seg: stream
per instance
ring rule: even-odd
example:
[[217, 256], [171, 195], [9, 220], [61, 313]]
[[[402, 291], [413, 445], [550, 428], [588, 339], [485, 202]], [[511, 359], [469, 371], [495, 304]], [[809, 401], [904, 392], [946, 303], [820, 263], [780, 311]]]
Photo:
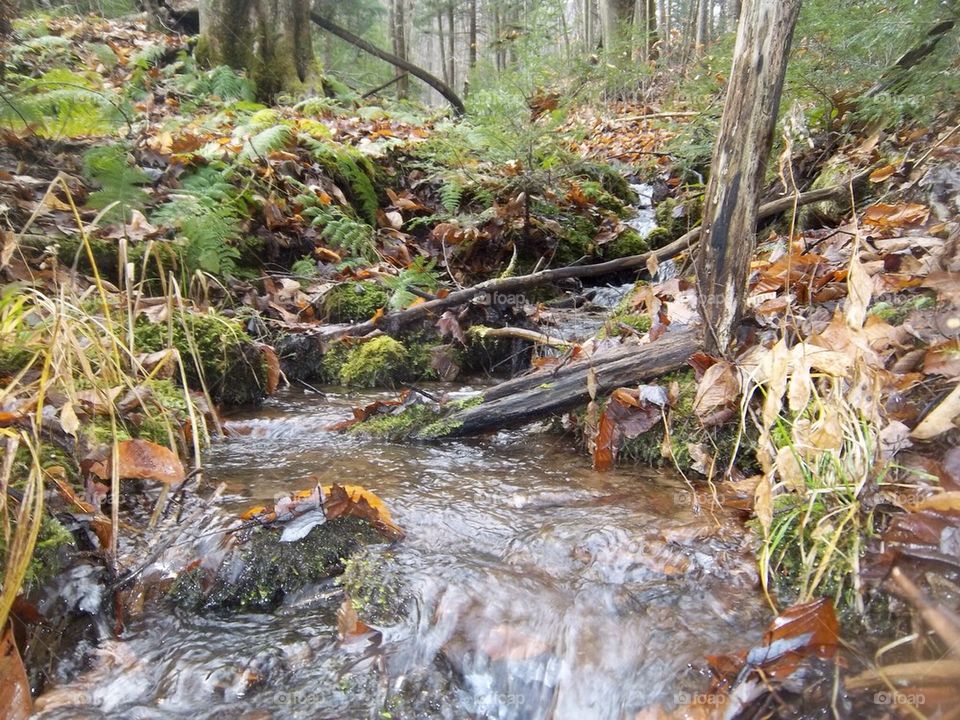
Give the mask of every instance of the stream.
[[[203, 459], [208, 481], [224, 484], [223, 509], [232, 514], [319, 482], [362, 485], [380, 495], [407, 536], [402, 542], [368, 550], [371, 567], [385, 567], [403, 588], [400, 619], [374, 626], [378, 640], [339, 640], [336, 613], [344, 592], [333, 582], [291, 598], [275, 613], [219, 617], [153, 608], [132, 621], [120, 638], [102, 645], [90, 671], [42, 696], [39, 717], [51, 720], [82, 718], [240, 718], [247, 720], [314, 718], [471, 718], [580, 720], [633, 718], [652, 705], [671, 709], [707, 687], [706, 655], [749, 647], [761, 634], [770, 615], [758, 591], [751, 550], [739, 520], [673, 473], [632, 468], [598, 474], [570, 437], [549, 433], [543, 426], [503, 432], [478, 440], [423, 444], [387, 443], [325, 429], [383, 394], [322, 387], [323, 393], [288, 389], [257, 410], [232, 414], [227, 422], [230, 438], [216, 442]], [[588, 308], [556, 312], [556, 333], [576, 342], [592, 335], [633, 284], [590, 288]], [[646, 234], [654, 225], [649, 186], [633, 186], [640, 199], [630, 226]], [[478, 388], [436, 385], [431, 390], [455, 398], [471, 396]]]
[[769, 614], [755, 587], [753, 562], [737, 521], [672, 474], [629, 469], [597, 474], [568, 438], [533, 430], [502, 432], [483, 440], [437, 444], [389, 444], [323, 430], [375, 395], [324, 388], [326, 395], [287, 390], [256, 411], [232, 416], [227, 425], [239, 433], [214, 445], [205, 458], [210, 479], [226, 484], [225, 508], [231, 512], [310, 484], [306, 477], [317, 474], [323, 482], [362, 484], [383, 498], [408, 537], [392, 547], [380, 546], [403, 581], [408, 608], [399, 623], [381, 627], [380, 645], [338, 641], [335, 612], [343, 598], [333, 583], [306, 598], [294, 598], [273, 615], [249, 614], [226, 618], [152, 609], [131, 623], [122, 637], [103, 646], [94, 667], [72, 683], [51, 691], [41, 718], [493, 718], [630, 718], [653, 703], [669, 707], [706, 687], [705, 655], [747, 647], [760, 636]]

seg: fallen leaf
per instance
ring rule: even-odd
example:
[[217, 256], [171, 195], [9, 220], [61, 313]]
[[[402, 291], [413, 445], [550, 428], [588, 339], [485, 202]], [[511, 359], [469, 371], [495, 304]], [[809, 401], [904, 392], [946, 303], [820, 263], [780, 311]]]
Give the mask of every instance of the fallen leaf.
[[60, 421], [61, 427], [66, 434], [76, 437], [77, 432], [79, 428], [80, 423], [73, 406], [73, 402], [67, 401], [60, 410]]
[[953, 388], [952, 392], [931, 411], [910, 434], [912, 438], [922, 440], [929, 440], [955, 428], [954, 419], [960, 416], [960, 383]]
[[936, 374], [951, 378], [960, 376], [960, 339], [941, 343], [927, 349], [924, 357], [923, 372], [928, 375]]
[[0, 638], [0, 716], [6, 720], [26, 720], [32, 715], [32, 702], [29, 684], [24, 666], [13, 636], [12, 628], [8, 625]]
[[738, 373], [728, 361], [722, 360], [708, 367], [698, 385], [693, 407], [695, 413], [701, 421], [706, 417], [713, 414], [716, 410], [729, 407], [737, 403], [741, 389]]
[[883, 228], [894, 228], [921, 224], [926, 222], [930, 211], [928, 207], [920, 204], [907, 204], [893, 205], [878, 203], [866, 209], [863, 216], [863, 223]]
[[[181, 483], [185, 476], [184, 468], [178, 456], [168, 448], [146, 440], [133, 439], [121, 441], [117, 444], [118, 474], [121, 479], [138, 479], [153, 480], [169, 484]], [[108, 447], [105, 462], [94, 462], [88, 464], [89, 469], [102, 480], [111, 479], [111, 454]]]
[[893, 165], [889, 164], [878, 168], [869, 175], [869, 182], [879, 183], [884, 181], [891, 177], [896, 172], [896, 168]]

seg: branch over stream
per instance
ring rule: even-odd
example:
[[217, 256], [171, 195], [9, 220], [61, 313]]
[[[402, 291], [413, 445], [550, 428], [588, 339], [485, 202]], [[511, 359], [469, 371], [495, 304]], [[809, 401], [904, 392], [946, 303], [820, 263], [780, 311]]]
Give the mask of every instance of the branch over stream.
[[[448, 309], [462, 305], [481, 295], [499, 293], [508, 294], [571, 278], [596, 278], [622, 271], [645, 267], [649, 259], [653, 257], [662, 262], [695, 247], [699, 239], [700, 231], [699, 225], [667, 245], [656, 250], [591, 265], [574, 265], [517, 276], [491, 279], [472, 286], [454, 291], [442, 298], [437, 298], [401, 311], [387, 314], [379, 318], [350, 326], [330, 326], [316, 330], [322, 339], [331, 341], [346, 336], [362, 336], [378, 330], [392, 334], [409, 325], [432, 315], [438, 316]], [[845, 184], [784, 197], [761, 205], [758, 211], [758, 220], [762, 220], [804, 205], [848, 196], [851, 184], [856, 186], [868, 177], [871, 168], [858, 174]]]

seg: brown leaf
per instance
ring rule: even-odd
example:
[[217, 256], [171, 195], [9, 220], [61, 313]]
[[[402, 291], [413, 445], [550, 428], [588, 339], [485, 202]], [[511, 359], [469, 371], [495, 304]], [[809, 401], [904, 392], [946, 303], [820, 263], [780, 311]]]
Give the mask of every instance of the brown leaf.
[[278, 357], [273, 347], [261, 342], [258, 346], [265, 362], [267, 371], [266, 388], [267, 395], [273, 394], [279, 386], [281, 371]]
[[442, 338], [452, 337], [456, 340], [463, 346], [467, 346], [467, 341], [456, 315], [453, 311], [447, 310], [442, 315], [436, 323], [436, 327], [440, 332]]
[[893, 165], [889, 164], [878, 168], [869, 175], [869, 182], [879, 183], [884, 181], [891, 177], [896, 172], [896, 168]]
[[708, 367], [698, 385], [693, 407], [695, 413], [701, 421], [719, 409], [727, 408], [737, 403], [740, 392], [740, 383], [738, 373], [728, 361], [722, 360]]
[[921, 224], [927, 221], [930, 212], [928, 207], [920, 204], [908, 204], [892, 205], [879, 203], [866, 209], [863, 216], [864, 223], [883, 228], [894, 228]]
[[911, 433], [913, 439], [927, 440], [933, 439], [943, 433], [955, 428], [954, 420], [960, 415], [960, 384], [958, 384], [946, 398], [937, 405], [920, 423]]
[[960, 376], [960, 340], [951, 340], [928, 348], [924, 357], [923, 372], [928, 375], [937, 374], [952, 378]]
[[0, 638], [0, 716], [6, 720], [26, 720], [32, 715], [32, 702], [29, 683], [20, 655], [13, 636], [12, 628], [8, 625]]
[[328, 519], [346, 516], [352, 516], [366, 520], [378, 530], [392, 540], [402, 539], [405, 535], [404, 531], [392, 522], [390, 514], [382, 500], [372, 492], [360, 486], [334, 484], [324, 487], [325, 505], [325, 512]]
[[[121, 479], [144, 479], [173, 484], [181, 482], [185, 476], [184, 468], [178, 456], [168, 448], [146, 440], [133, 439], [119, 442], [117, 447], [118, 461], [118, 474]], [[111, 479], [111, 467], [110, 452], [108, 448], [106, 462], [89, 464], [90, 470], [102, 480]]]

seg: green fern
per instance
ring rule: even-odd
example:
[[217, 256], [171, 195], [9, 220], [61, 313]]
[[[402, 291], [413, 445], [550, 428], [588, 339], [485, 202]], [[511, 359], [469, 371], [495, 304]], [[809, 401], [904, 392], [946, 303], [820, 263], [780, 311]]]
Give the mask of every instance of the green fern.
[[186, 177], [175, 194], [153, 214], [152, 219], [156, 224], [175, 228], [183, 241], [183, 263], [189, 275], [199, 271], [222, 276], [236, 271], [236, 261], [242, 256], [239, 247], [243, 240], [244, 205], [239, 190], [229, 182], [230, 168], [207, 166]]
[[185, 94], [204, 100], [215, 97], [225, 101], [244, 101], [249, 102], [254, 99], [254, 91], [252, 83], [244, 76], [228, 66], [217, 66], [205, 72], [199, 72], [191, 65], [187, 65], [187, 72], [173, 85]]
[[439, 189], [439, 193], [441, 205], [446, 212], [452, 215], [457, 212], [461, 204], [463, 193], [463, 186], [458, 179], [452, 178], [442, 183]]
[[263, 158], [270, 153], [280, 149], [287, 145], [293, 136], [293, 132], [289, 126], [282, 124], [277, 124], [262, 130], [248, 139], [240, 155], [243, 160], [250, 160]]
[[100, 189], [90, 194], [86, 204], [93, 208], [102, 209], [113, 206], [106, 216], [110, 220], [129, 217], [130, 210], [139, 209], [147, 202], [148, 196], [141, 186], [149, 181], [148, 176], [130, 163], [126, 149], [119, 145], [109, 145], [90, 149], [83, 155], [83, 171], [86, 179], [100, 186]]
[[439, 286], [439, 280], [434, 270], [436, 262], [432, 260], [427, 262], [423, 257], [418, 257], [397, 276], [383, 278], [383, 282], [392, 292], [388, 304], [390, 309], [399, 310], [407, 307], [416, 300], [417, 296], [410, 288], [416, 288], [424, 291], [435, 292]]
[[376, 248], [374, 242], [374, 231], [370, 225], [352, 218], [345, 213], [340, 208], [327, 206], [316, 208], [308, 214], [313, 216], [313, 225], [320, 228], [322, 237], [334, 247], [355, 257], [361, 257], [371, 261], [376, 259]]
[[358, 214], [372, 226], [376, 224], [376, 218], [379, 202], [373, 180], [375, 173], [372, 163], [358, 152], [345, 146], [339, 147], [323, 142], [301, 132], [298, 136], [298, 143], [309, 151], [314, 159], [339, 186], [346, 191]]
[[20, 84], [17, 92], [8, 102], [0, 103], [0, 123], [17, 130], [30, 125], [38, 126], [35, 132], [42, 137], [55, 138], [87, 136], [100, 136], [112, 133], [125, 118], [120, 99], [111, 91], [100, 89], [86, 77], [61, 68], [48, 71], [39, 78], [26, 78]]

